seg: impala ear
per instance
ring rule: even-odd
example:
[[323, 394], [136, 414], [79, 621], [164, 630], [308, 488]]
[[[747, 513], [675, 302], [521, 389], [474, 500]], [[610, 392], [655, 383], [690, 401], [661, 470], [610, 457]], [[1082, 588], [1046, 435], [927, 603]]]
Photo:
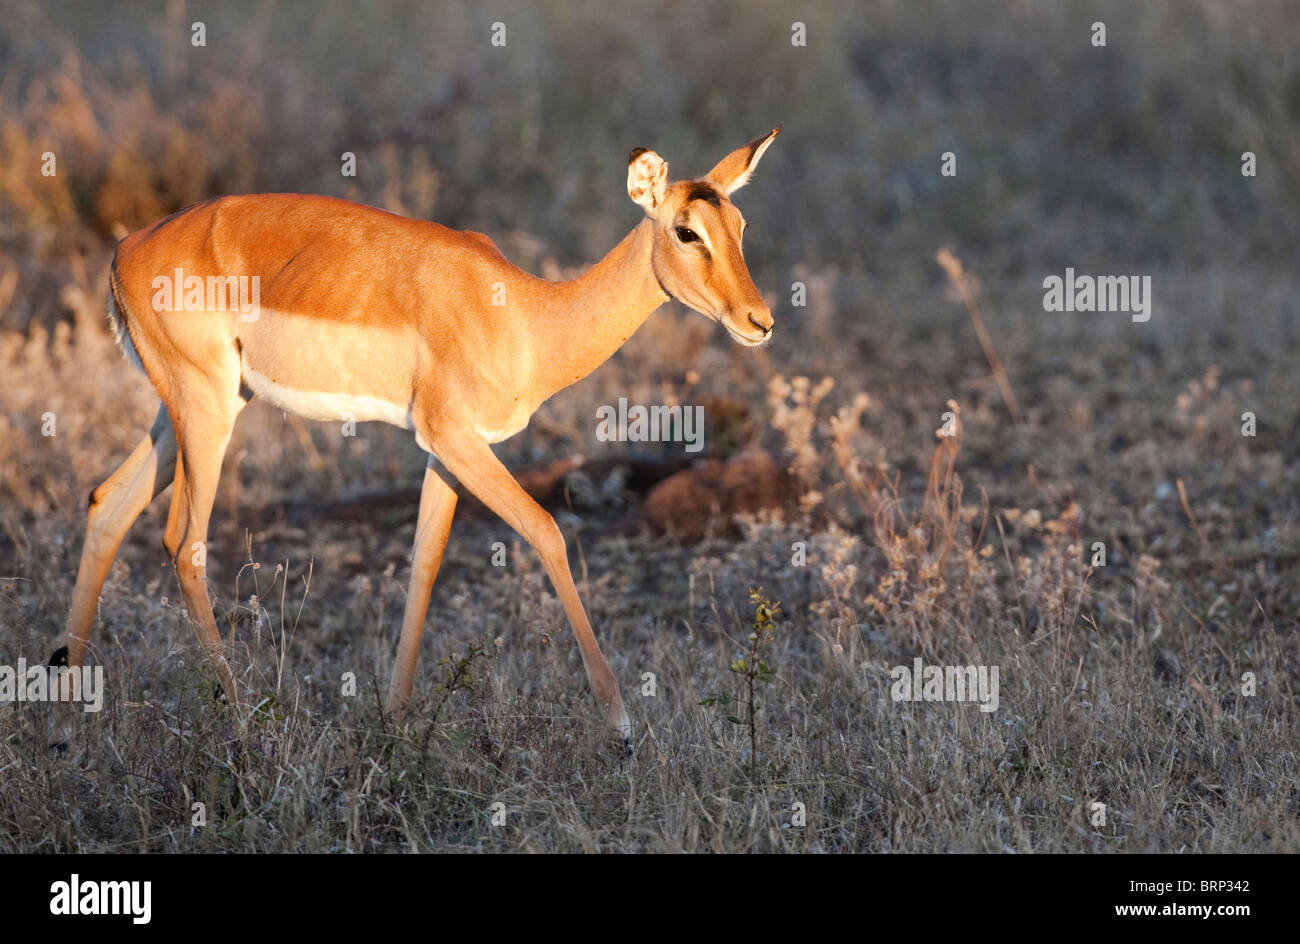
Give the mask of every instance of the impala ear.
[[727, 195], [743, 186], [748, 182], [764, 153], [781, 130], [784, 125], [779, 125], [771, 131], [757, 138], [727, 155], [708, 173], [707, 178]]
[[627, 186], [629, 197], [649, 213], [655, 210], [663, 201], [665, 195], [668, 176], [668, 165], [658, 154], [651, 150], [643, 148], [636, 148], [629, 155]]

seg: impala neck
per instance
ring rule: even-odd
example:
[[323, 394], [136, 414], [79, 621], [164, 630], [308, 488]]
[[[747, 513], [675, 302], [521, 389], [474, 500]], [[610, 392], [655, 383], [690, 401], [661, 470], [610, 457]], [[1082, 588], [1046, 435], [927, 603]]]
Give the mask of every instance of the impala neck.
[[569, 281], [554, 283], [546, 301], [533, 310], [537, 383], [546, 397], [588, 375], [611, 356], [669, 296], [663, 290], [652, 268], [653, 224], [648, 218], [633, 229], [620, 243], [583, 275]]

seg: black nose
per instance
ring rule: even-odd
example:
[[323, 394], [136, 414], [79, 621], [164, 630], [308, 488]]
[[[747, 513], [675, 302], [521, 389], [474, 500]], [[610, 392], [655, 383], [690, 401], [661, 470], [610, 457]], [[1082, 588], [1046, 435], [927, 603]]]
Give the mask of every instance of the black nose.
[[756, 319], [752, 312], [748, 314], [748, 319], [750, 323], [763, 332], [764, 336], [770, 334], [773, 329], [773, 323], [769, 320], [768, 324], [765, 324]]

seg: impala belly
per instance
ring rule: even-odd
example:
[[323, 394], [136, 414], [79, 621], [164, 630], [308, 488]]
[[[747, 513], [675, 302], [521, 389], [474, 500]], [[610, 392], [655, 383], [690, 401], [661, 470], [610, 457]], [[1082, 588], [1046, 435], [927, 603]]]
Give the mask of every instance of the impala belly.
[[359, 422], [380, 421], [408, 429], [413, 428], [410, 410], [406, 407], [369, 395], [297, 390], [277, 383], [243, 363], [241, 373], [243, 381], [255, 394], [282, 409], [310, 419], [326, 421], [354, 420]]
[[243, 383], [256, 395], [282, 409], [310, 419], [326, 421], [379, 421], [412, 430], [413, 426], [409, 397], [402, 391], [410, 391], [409, 367], [392, 359], [391, 351], [403, 349], [386, 338], [376, 338], [376, 331], [280, 312], [263, 311], [256, 324], [240, 327], [240, 366]]

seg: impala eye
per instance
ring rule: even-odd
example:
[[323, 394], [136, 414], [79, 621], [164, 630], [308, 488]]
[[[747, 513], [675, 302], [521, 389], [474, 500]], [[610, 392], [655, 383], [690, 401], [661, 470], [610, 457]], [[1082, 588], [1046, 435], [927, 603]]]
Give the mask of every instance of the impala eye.
[[678, 226], [675, 230], [676, 236], [681, 242], [686, 243], [696, 242], [701, 239], [694, 231], [686, 227]]

